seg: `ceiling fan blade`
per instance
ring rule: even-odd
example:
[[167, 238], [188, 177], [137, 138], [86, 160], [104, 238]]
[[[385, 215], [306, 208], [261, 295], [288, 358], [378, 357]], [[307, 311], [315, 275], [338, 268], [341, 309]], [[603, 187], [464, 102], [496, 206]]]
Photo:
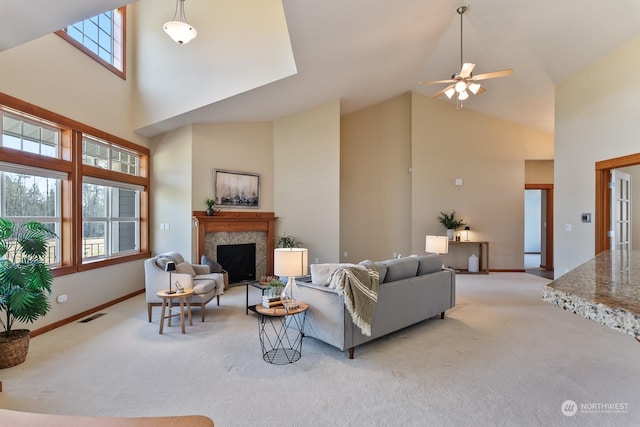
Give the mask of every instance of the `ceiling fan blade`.
[[421, 81], [417, 83], [419, 84], [435, 84], [450, 83], [454, 83], [457, 81], [452, 79], [448, 79], [446, 80], [431, 81], [425, 82], [427, 81]]
[[435, 98], [439, 97], [441, 95], [446, 91], [453, 88], [455, 85], [456, 84], [452, 84], [442, 89], [431, 97], [432, 99]]
[[513, 74], [513, 70], [511, 69], [506, 69], [504, 70], [490, 72], [476, 75], [472, 77], [472, 80], [482, 80], [501, 77], [508, 76]]
[[470, 77], [472, 72], [475, 67], [475, 63], [464, 63], [459, 73], [459, 77], [463, 78], [467, 78]]

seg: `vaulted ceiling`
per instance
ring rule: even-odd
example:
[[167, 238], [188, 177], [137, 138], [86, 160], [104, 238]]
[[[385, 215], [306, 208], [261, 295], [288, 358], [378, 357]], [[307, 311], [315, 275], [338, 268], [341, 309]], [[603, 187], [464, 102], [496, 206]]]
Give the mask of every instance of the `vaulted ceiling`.
[[[460, 1], [452, 0], [282, 0], [296, 72], [290, 75], [192, 109], [186, 108], [142, 129], [143, 134], [150, 135], [195, 122], [252, 121], [271, 120], [340, 98], [343, 113], [351, 112], [411, 90], [430, 95], [436, 93], [442, 86], [418, 85], [418, 81], [447, 79], [460, 68], [460, 19], [455, 10]], [[515, 70], [512, 76], [485, 81], [487, 92], [466, 101], [464, 107], [544, 130], [554, 131], [554, 86], [633, 38], [640, 36], [640, 2], [633, 0], [548, 0], [526, 1], [467, 0], [469, 8], [464, 17], [464, 61], [476, 63], [475, 74], [508, 68]], [[22, 0], [0, 2], [0, 51], [14, 47], [101, 12], [132, 2], [125, 0], [95, 0], [88, 2], [73, 0]], [[188, 21], [197, 28], [200, 37], [179, 48], [201, 53], [192, 65], [195, 69], [210, 60], [232, 68], [235, 62], [233, 55], [218, 56], [207, 54], [206, 36], [210, 19], [200, 10], [209, 10], [230, 0], [189, 0], [185, 3]], [[173, 16], [174, 0], [138, 0], [163, 10], [167, 20]], [[246, 1], [244, 7], [252, 7], [252, 2]], [[615, 80], [629, 76], [610, 76]]]

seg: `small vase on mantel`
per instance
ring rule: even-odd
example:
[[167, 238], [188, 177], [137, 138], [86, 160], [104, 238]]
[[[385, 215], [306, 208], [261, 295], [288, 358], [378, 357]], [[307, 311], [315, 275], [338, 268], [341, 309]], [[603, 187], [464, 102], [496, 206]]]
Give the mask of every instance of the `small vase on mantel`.
[[215, 212], [213, 208], [207, 208], [205, 212], [207, 216], [214, 216]]

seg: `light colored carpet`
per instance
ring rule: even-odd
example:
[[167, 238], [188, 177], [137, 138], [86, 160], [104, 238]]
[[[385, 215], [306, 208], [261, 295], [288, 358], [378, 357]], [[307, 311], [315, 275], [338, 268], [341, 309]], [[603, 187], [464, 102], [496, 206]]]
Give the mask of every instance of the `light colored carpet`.
[[[221, 307], [209, 304], [206, 323], [200, 323], [198, 309], [194, 309], [194, 325], [182, 336], [179, 326], [165, 329], [163, 336], [158, 334], [159, 309], [154, 309], [154, 323], [147, 323], [144, 296], [139, 296], [103, 311], [106, 315], [87, 323], [73, 323], [32, 339], [29, 355], [25, 364], [0, 371], [4, 390], [0, 395], [0, 408], [46, 413], [109, 416], [143, 416], [201, 414], [211, 417], [217, 426], [373, 426], [539, 426], [628, 426], [640, 423], [640, 344], [626, 335], [564, 311], [541, 300], [542, 288], [549, 281], [529, 274], [503, 273], [487, 275], [458, 275], [457, 307], [447, 312], [446, 319], [433, 318], [356, 349], [356, 358], [349, 361], [347, 354], [308, 337], [304, 342], [302, 359], [293, 365], [273, 366], [261, 360], [256, 314], [244, 315], [245, 287], [231, 288], [221, 299]], [[561, 404], [568, 399], [578, 404], [578, 413], [571, 417], [562, 414]], [[622, 413], [609, 413], [594, 406], [607, 403], [627, 404]], [[586, 413], [586, 404], [597, 413]]]

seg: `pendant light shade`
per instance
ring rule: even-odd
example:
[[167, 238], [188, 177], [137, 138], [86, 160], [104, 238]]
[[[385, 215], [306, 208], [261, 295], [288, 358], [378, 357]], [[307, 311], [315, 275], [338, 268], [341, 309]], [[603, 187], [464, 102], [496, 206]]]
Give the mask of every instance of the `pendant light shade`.
[[186, 19], [184, 9], [184, 4], [185, 0], [176, 0], [176, 9], [173, 17], [171, 21], [165, 23], [163, 27], [164, 31], [176, 42], [179, 44], [185, 44], [194, 39], [197, 35], [196, 29], [186, 22]]

